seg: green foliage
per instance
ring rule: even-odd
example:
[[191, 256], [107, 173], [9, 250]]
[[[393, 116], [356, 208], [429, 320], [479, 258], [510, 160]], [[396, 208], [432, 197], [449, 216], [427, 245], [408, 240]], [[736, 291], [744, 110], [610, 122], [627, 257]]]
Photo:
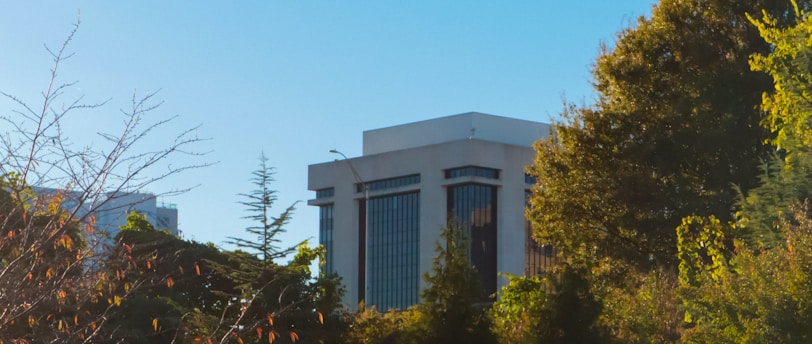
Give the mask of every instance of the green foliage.
[[354, 344], [415, 344], [422, 343], [421, 324], [424, 323], [422, 313], [414, 307], [404, 311], [392, 309], [385, 313], [380, 313], [373, 307], [368, 308], [362, 303], [356, 313], [347, 315], [350, 319], [347, 329], [342, 335], [339, 343]]
[[625, 286], [621, 288], [613, 288], [602, 297], [603, 308], [599, 320], [600, 326], [610, 333], [614, 341], [621, 343], [677, 343], [681, 337], [681, 327], [684, 318], [681, 301], [677, 293], [677, 278], [674, 272], [663, 270], [656, 270], [645, 274], [631, 275]]
[[812, 129], [809, 124], [812, 112], [808, 104], [812, 98], [812, 50], [809, 45], [811, 23], [808, 15], [798, 5], [804, 4], [792, 3], [797, 6], [791, 13], [799, 19], [792, 27], [784, 27], [776, 17], [764, 12], [761, 20], [750, 17], [750, 21], [757, 27], [764, 39], [775, 48], [767, 54], [752, 55], [751, 65], [754, 70], [768, 73], [775, 82], [775, 92], [764, 94], [762, 107], [766, 112], [761, 124], [775, 134], [770, 141], [779, 151], [763, 169], [760, 186], [750, 192], [741, 200], [740, 222], [745, 229], [744, 237], [751, 246], [768, 248], [780, 244], [779, 226], [781, 221], [792, 220], [791, 207], [801, 203], [812, 194]]
[[[536, 143], [537, 156], [529, 171], [537, 180], [527, 211], [537, 241], [553, 244], [561, 254], [554, 279], [560, 287], [547, 296], [550, 309], [576, 310], [579, 326], [567, 327], [568, 323], [549, 320], [554, 332], [547, 340], [569, 336], [570, 342], [581, 341], [573, 336], [590, 333], [591, 340], [638, 343], [679, 341], [681, 333], [691, 333], [689, 341], [698, 341], [696, 332], [710, 335], [708, 342], [742, 342], [701, 330], [737, 317], [713, 284], [737, 277], [738, 259], [732, 250], [732, 238], [749, 236], [761, 241], [761, 246], [749, 246], [750, 251], [783, 241], [777, 233], [735, 230], [726, 223], [738, 220], [735, 228], [763, 225], [773, 232], [790, 212], [790, 206], [812, 189], [808, 173], [812, 160], [789, 151], [783, 146], [793, 142], [792, 149], [805, 151], [808, 141], [787, 139], [801, 134], [781, 134], [782, 126], [794, 122], [793, 131], [807, 135], [809, 117], [798, 113], [791, 120], [770, 114], [764, 128], [759, 107], [764, 93], [787, 90], [806, 95], [810, 64], [806, 57], [773, 69], [799, 85], [772, 79], [759, 71], [778, 64], [770, 54], [788, 32], [794, 48], [807, 46], [808, 40], [798, 37], [805, 29], [781, 31], [811, 5], [807, 0], [794, 4], [780, 1], [688, 0], [661, 0], [649, 18], [640, 18], [635, 26], [621, 32], [614, 47], [603, 49], [593, 69], [598, 99], [585, 106], [566, 105], [554, 137]], [[799, 107], [808, 112], [808, 99], [790, 106], [779, 96], [765, 96], [768, 112], [783, 108], [785, 118]], [[780, 143], [779, 162], [759, 171], [758, 163], [776, 154], [767, 142]], [[752, 26], [749, 14], [765, 14], [764, 24]], [[744, 204], [739, 215], [731, 211], [737, 203]], [[750, 305], [763, 304], [765, 313], [769, 303], [754, 299]], [[679, 319], [692, 320], [681, 328]], [[734, 285], [721, 284], [732, 292]], [[775, 30], [765, 35], [765, 27]]]
[[131, 211], [128, 215], [126, 219], [126, 223], [124, 226], [120, 226], [120, 230], [124, 231], [128, 230], [143, 231], [154, 231], [155, 229], [153, 225], [147, 221], [146, 216], [135, 211]]
[[482, 293], [478, 273], [469, 260], [468, 255], [469, 242], [461, 228], [450, 223], [442, 232], [436, 248], [436, 255], [433, 260], [431, 272], [422, 276], [429, 286], [421, 292], [421, 302], [417, 308], [424, 316], [424, 343], [449, 343], [454, 342], [477, 343], [491, 343], [495, 341], [489, 330], [488, 319], [482, 306], [478, 306]]
[[680, 292], [685, 302], [686, 318], [690, 323], [685, 331], [684, 341], [690, 343], [742, 342], [751, 343], [804, 343], [812, 340], [812, 333], [808, 325], [812, 318], [812, 268], [808, 267], [812, 255], [812, 223], [806, 214], [806, 209], [799, 209], [794, 220], [797, 224], [783, 223], [782, 230], [786, 235], [788, 245], [760, 251], [754, 250], [741, 241], [737, 241], [731, 259], [723, 264], [703, 264], [697, 271], [693, 284], [681, 283]]
[[552, 331], [548, 322], [553, 316], [554, 309], [551, 309], [547, 294], [544, 289], [544, 282], [539, 276], [531, 277], [509, 276], [510, 280], [500, 291], [497, 300], [489, 312], [492, 322], [491, 328], [500, 343], [531, 344], [544, 342], [545, 338], [551, 337]]
[[89, 224], [80, 224], [61, 210], [63, 193], [37, 195], [17, 173], [0, 175], [0, 310], [0, 342], [78, 342], [92, 335], [94, 331], [93, 325], [103, 313], [92, 312], [101, 297], [112, 297], [111, 293], [99, 288], [105, 285], [106, 275], [86, 271], [83, 265], [88, 263], [91, 253], [84, 239], [81, 228]]
[[[745, 342], [750, 343], [804, 343], [812, 340], [812, 333], [808, 325], [812, 319], [812, 268], [808, 265], [812, 255], [812, 221], [805, 203], [812, 189], [809, 179], [812, 162], [810, 155], [809, 89], [810, 85], [810, 20], [803, 10], [809, 6], [805, 3], [794, 3], [795, 11], [789, 11], [790, 17], [800, 18], [793, 27], [784, 28], [779, 17], [764, 13], [761, 20], [750, 18], [774, 49], [768, 54], [754, 55], [751, 61], [753, 69], [768, 72], [775, 79], [776, 92], [764, 95], [764, 109], [768, 111], [762, 124], [776, 134], [770, 142], [779, 150], [764, 172], [760, 186], [743, 198], [736, 228], [742, 228], [743, 235], [738, 235], [712, 219], [701, 221], [689, 219], [677, 231], [681, 235], [680, 248], [680, 293], [684, 303], [687, 324], [683, 339], [689, 343]], [[725, 237], [741, 237], [746, 241], [734, 240], [732, 247], [725, 241]]]
[[250, 215], [243, 217], [252, 220], [258, 224], [246, 228], [247, 233], [256, 236], [257, 241], [234, 237], [230, 237], [229, 243], [254, 252], [260, 255], [263, 264], [270, 265], [274, 259], [282, 258], [295, 251], [296, 245], [284, 248], [278, 246], [281, 242], [278, 236], [286, 231], [284, 227], [289, 221], [295, 209], [295, 204], [287, 208], [278, 217], [270, 217], [269, 213], [276, 198], [276, 191], [270, 189], [270, 185], [273, 180], [273, 168], [267, 165], [268, 160], [262, 152], [260, 159], [259, 168], [252, 173], [253, 177], [251, 180], [256, 188], [249, 193], [239, 195], [247, 199], [239, 203], [245, 206]]
[[748, 59], [753, 53], [768, 53], [771, 48], [747, 20], [746, 13], [759, 13], [763, 7], [769, 13], [786, 13], [790, 3], [767, 1], [745, 1], [663, 0], [653, 9], [651, 18], [640, 18], [635, 27], [620, 32], [614, 48], [603, 50], [594, 67], [595, 86], [599, 96], [595, 103], [587, 107], [568, 106], [556, 128], [557, 137], [537, 143], [538, 156], [529, 171], [538, 179], [528, 211], [537, 240], [553, 244], [565, 257], [575, 259], [574, 263], [594, 264], [605, 257], [624, 260], [644, 272], [654, 265], [676, 268], [676, 239], [674, 229], [684, 217], [714, 215], [724, 222], [732, 219], [731, 209], [737, 199], [736, 184], [745, 192], [759, 183], [757, 161], [769, 155], [770, 147], [763, 145], [769, 133], [759, 126], [761, 93], [773, 90], [772, 81], [763, 74], [749, 70]]

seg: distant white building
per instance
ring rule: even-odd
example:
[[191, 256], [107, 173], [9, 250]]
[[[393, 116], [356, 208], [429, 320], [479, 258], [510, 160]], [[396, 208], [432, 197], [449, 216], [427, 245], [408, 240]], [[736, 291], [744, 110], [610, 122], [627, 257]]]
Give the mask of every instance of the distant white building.
[[[179, 236], [178, 221], [178, 211], [175, 204], [159, 203], [155, 195], [150, 193], [130, 193], [124, 192], [106, 193], [102, 199], [97, 200], [95, 205], [85, 203], [77, 208], [80, 195], [76, 192], [71, 191], [63, 192], [64, 197], [62, 208], [66, 211], [75, 211], [74, 218], [85, 218], [92, 214], [95, 218], [95, 224], [94, 229], [99, 238], [113, 238], [119, 233], [119, 227], [125, 225], [127, 216], [131, 211], [135, 211], [146, 216], [147, 221], [151, 223], [157, 230], [165, 230], [176, 236]], [[53, 194], [61, 191], [56, 189], [35, 187], [34, 191], [38, 194]], [[111, 244], [112, 240], [103, 240], [101, 244]]]
[[471, 241], [470, 259], [479, 271], [482, 285], [487, 294], [495, 292], [499, 284], [497, 273], [533, 274], [552, 260], [552, 249], [539, 246], [529, 237], [529, 227], [524, 216], [525, 203], [533, 180], [525, 172], [525, 166], [531, 164], [535, 155], [532, 143], [551, 134], [551, 125], [473, 112], [363, 132], [363, 156], [310, 165], [308, 172], [308, 189], [316, 192], [316, 197], [307, 204], [320, 207], [320, 241], [327, 249], [325, 270], [338, 273], [347, 288], [344, 304], [352, 309], [362, 300], [380, 310], [395, 308], [404, 309], [418, 302], [420, 290], [425, 287], [420, 275], [430, 271], [437, 238], [449, 220], [454, 220], [467, 231]]

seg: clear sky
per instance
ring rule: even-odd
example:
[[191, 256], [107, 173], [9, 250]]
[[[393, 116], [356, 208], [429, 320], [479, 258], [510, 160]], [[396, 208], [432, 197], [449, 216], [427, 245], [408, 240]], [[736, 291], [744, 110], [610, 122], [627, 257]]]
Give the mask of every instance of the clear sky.
[[[227, 247], [224, 242], [228, 236], [241, 236], [248, 223], [237, 193], [251, 191], [250, 176], [263, 150], [276, 170], [274, 189], [278, 190], [277, 213], [297, 200], [302, 200], [283, 240], [290, 244], [309, 238], [318, 242], [318, 210], [305, 204], [315, 194], [307, 190], [307, 165], [339, 158], [327, 151], [336, 148], [352, 158], [361, 154], [362, 131], [471, 111], [545, 122], [555, 118], [562, 106], [562, 97], [580, 104], [593, 98], [590, 69], [602, 42], [611, 45], [617, 32], [633, 24], [640, 15], [649, 15], [654, 0], [514, 1], [164, 1], [28, 1], [0, 0], [0, 89], [34, 104], [48, 81], [50, 57], [43, 46], [58, 47], [80, 15], [81, 27], [69, 50], [76, 54], [62, 66], [62, 81], [79, 81], [68, 96], [83, 95], [88, 102], [111, 100], [104, 108], [68, 119], [82, 130], [72, 138], [78, 142], [95, 142], [97, 131], [115, 132], [120, 125], [119, 108], [126, 108], [133, 94], [161, 90], [157, 97], [165, 102], [151, 117], [179, 116], [167, 129], [174, 132], [201, 124], [198, 136], [212, 138], [197, 149], [212, 152], [198, 162], [218, 162], [213, 166], [186, 173], [149, 187], [155, 193], [192, 185], [200, 185], [186, 194], [161, 200], [178, 204], [181, 230], [186, 238]], [[159, 146], [167, 138], [160, 132], [149, 141]], [[8, 102], [0, 102], [0, 115], [9, 115]]]

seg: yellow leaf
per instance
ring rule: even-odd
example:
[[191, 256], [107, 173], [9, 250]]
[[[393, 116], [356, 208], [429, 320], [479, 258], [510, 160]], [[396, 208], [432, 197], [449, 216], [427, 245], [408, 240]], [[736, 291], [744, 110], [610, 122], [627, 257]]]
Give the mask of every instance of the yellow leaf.
[[267, 317], [269, 325], [272, 326], [274, 325], [273, 321], [273, 317], [269, 314]]
[[74, 321], [75, 325], [78, 325], [78, 314], [74, 316]]
[[158, 318], [154, 318], [152, 321], [152, 325], [155, 332], [159, 331], [158, 330]]
[[118, 296], [114, 296], [114, 302], [116, 306], [120, 306], [121, 304], [121, 298]]
[[28, 323], [29, 327], [33, 327], [34, 326], [36, 322], [34, 318], [34, 317], [29, 315], [28, 319]]
[[320, 325], [321, 324], [325, 323], [324, 322], [323, 316], [321, 312], [317, 312]]
[[63, 322], [64, 321], [60, 320], [58, 322], [58, 330], [62, 330], [63, 328]]

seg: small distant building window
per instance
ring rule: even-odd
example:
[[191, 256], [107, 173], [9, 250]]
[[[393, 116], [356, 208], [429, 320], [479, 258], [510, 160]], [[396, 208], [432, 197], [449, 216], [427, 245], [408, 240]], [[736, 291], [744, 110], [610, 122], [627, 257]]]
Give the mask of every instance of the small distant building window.
[[500, 170], [496, 169], [476, 166], [464, 166], [445, 170], [445, 178], [448, 179], [469, 176], [479, 177], [491, 179], [499, 179]]
[[381, 190], [400, 187], [410, 185], [419, 184], [421, 179], [420, 178], [420, 174], [414, 174], [410, 175], [384, 179], [366, 182], [365, 184], [357, 183], [356, 186], [357, 192], [364, 192], [364, 185], [371, 191]]
[[335, 193], [335, 192], [334, 188], [330, 187], [332, 188], [327, 188], [316, 190], [316, 198], [319, 199], [333, 197]]
[[525, 173], [525, 183], [528, 184], [536, 184], [537, 180], [536, 177], [531, 175], [527, 173]]

